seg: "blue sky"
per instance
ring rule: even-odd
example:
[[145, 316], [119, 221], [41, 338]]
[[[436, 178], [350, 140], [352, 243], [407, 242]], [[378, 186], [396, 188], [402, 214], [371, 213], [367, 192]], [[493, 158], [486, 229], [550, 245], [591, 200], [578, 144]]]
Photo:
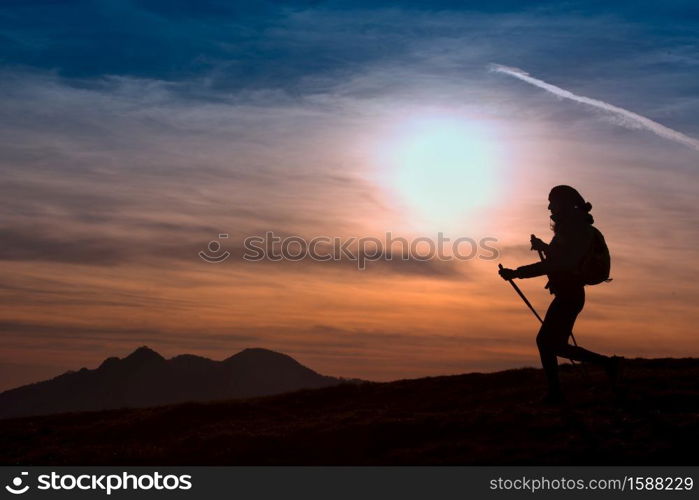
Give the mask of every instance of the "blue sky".
[[432, 45], [457, 54], [457, 48], [449, 45], [466, 42], [493, 54], [505, 64], [526, 66], [533, 72], [550, 69], [551, 57], [558, 62], [554, 76], [563, 76], [574, 68], [578, 76], [596, 74], [603, 63], [621, 62], [633, 55], [652, 55], [642, 66], [674, 71], [691, 62], [696, 47], [698, 7], [692, 2], [489, 2], [486, 9], [478, 2], [329, 2], [319, 2], [79, 1], [35, 2], [5, 2], [1, 20], [3, 62], [8, 65], [56, 71], [66, 78], [96, 78], [113, 75], [181, 81], [220, 71], [216, 84], [228, 89], [246, 85], [285, 87], [307, 76], [328, 74], [337, 78], [363, 64], [411, 58], [417, 45]]
[[183, 99], [225, 99], [240, 91], [278, 90], [286, 99], [337, 92], [354, 78], [382, 68], [387, 76], [399, 68], [410, 69], [408, 74], [366, 83], [370, 88], [347, 89], [359, 92], [392, 92], [397, 87], [424, 87], [426, 92], [439, 90], [421, 80], [474, 80], [488, 78], [483, 68], [490, 62], [519, 67], [566, 87], [666, 120], [666, 125], [695, 129], [696, 105], [687, 106], [686, 100], [696, 95], [697, 7], [690, 2], [487, 2], [487, 9], [479, 2], [405, 2], [380, 4], [376, 2], [246, 2], [65, 1], [59, 2], [5, 2], [0, 19], [1, 60], [6, 71], [51, 74], [68, 87], [98, 88], [111, 84], [114, 77], [161, 82]]

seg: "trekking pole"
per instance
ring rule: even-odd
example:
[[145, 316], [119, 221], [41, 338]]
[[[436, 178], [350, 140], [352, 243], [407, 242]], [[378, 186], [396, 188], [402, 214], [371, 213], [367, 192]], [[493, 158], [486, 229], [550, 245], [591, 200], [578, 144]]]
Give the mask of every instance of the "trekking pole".
[[[507, 280], [517, 293], [522, 299], [527, 306], [534, 314], [539, 321], [542, 325], [544, 322], [539, 314], [534, 308], [529, 301], [524, 295], [515, 282], [511, 280]], [[573, 338], [573, 342], [577, 348], [578, 343], [575, 343], [575, 338], [573, 336], [573, 332], [570, 332], [570, 336]], [[571, 365], [575, 366], [575, 360], [569, 359]], [[502, 270], [502, 264], [498, 264], [498, 268]], [[539, 255], [543, 260], [543, 256], [539, 251]]]
[[[511, 285], [516, 292], [522, 299], [536, 317], [543, 325], [543, 321], [542, 319], [529, 301], [513, 280], [509, 279], [511, 280], [507, 280]], [[502, 270], [503, 268], [502, 264], [498, 264], [499, 269]]]
[[[522, 299], [539, 321], [543, 324], [543, 320], [542, 319], [526, 297], [516, 284], [511, 280], [506, 280], [511, 284], [513, 288], [516, 292]], [[570, 359], [569, 360], [574, 367], [576, 364], [574, 360]], [[502, 264], [498, 264], [499, 269], [503, 269]], [[575, 342], [574, 336], [573, 341]], [[571, 336], [572, 338], [572, 331]]]

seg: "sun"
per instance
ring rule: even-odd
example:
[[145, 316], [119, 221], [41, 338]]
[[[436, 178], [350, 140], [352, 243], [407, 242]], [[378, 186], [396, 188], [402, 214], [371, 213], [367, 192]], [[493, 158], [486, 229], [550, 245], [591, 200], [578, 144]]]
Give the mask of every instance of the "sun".
[[492, 131], [488, 127], [469, 120], [447, 117], [419, 118], [398, 127], [395, 137], [384, 150], [384, 183], [414, 215], [433, 225], [451, 226], [487, 207], [496, 200], [501, 177], [496, 146]]

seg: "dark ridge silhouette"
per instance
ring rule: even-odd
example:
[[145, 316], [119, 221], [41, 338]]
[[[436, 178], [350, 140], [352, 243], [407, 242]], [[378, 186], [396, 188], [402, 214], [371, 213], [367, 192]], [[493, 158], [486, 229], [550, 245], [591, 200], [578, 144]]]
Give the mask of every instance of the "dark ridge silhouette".
[[[487, 374], [478, 373], [381, 383], [354, 383], [259, 398], [179, 404], [152, 408], [87, 412], [0, 420], [0, 465], [296, 465], [630, 465], [696, 465], [699, 446], [699, 359], [693, 359], [628, 360], [622, 384], [613, 392], [603, 368], [590, 366], [587, 375], [564, 364], [560, 376], [570, 398], [560, 406], [541, 405], [539, 397], [546, 384], [541, 370], [530, 368]], [[209, 366], [203, 358], [180, 355], [176, 360], [196, 372]], [[254, 360], [255, 351], [244, 351], [239, 357]], [[272, 357], [279, 355], [267, 352], [262, 355]]]
[[252, 397], [276, 394], [306, 388], [318, 388], [340, 383], [342, 379], [321, 375], [302, 365], [287, 355], [260, 348], [246, 349], [222, 361], [215, 361], [202, 357], [185, 354], [168, 360], [144, 345], [124, 358], [110, 357], [94, 370], [83, 369], [66, 373], [53, 379], [28, 385], [0, 393], [0, 418], [57, 413], [71, 411], [100, 410], [116, 408], [153, 406], [180, 402]]

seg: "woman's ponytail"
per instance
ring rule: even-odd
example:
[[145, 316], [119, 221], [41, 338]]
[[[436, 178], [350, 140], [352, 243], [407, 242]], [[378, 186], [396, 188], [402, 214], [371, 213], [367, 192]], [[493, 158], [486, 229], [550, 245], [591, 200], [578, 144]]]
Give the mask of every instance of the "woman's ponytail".
[[585, 213], [585, 221], [590, 225], [594, 224], [594, 220], [593, 216], [588, 212], [590, 212], [592, 208], [592, 204], [589, 202], [585, 202], [584, 207], [583, 205], [582, 209]]

